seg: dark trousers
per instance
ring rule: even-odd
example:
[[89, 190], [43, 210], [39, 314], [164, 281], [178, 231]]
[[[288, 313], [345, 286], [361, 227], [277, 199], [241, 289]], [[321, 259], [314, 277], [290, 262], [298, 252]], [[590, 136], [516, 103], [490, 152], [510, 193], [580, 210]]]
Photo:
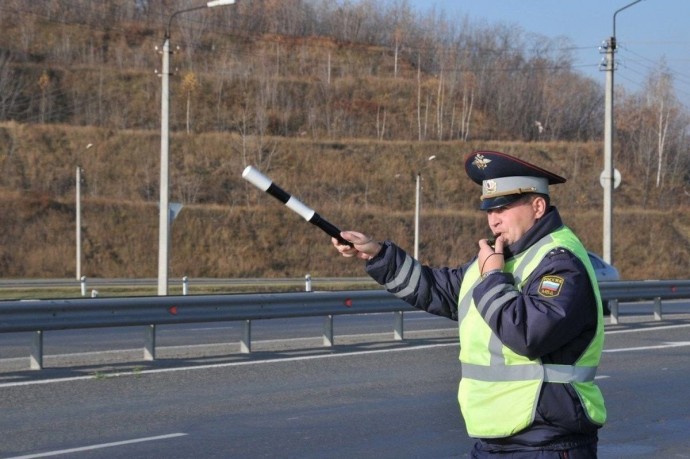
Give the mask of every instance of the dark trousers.
[[479, 442], [475, 444], [470, 456], [471, 459], [483, 459], [487, 458], [496, 459], [597, 459], [597, 444], [595, 443], [558, 451], [545, 449], [543, 450], [502, 452], [482, 450]]

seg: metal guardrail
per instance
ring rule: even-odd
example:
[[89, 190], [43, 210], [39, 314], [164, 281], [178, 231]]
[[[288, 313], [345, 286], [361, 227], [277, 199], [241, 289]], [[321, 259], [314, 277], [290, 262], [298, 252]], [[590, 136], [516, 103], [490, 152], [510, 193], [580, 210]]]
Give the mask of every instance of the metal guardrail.
[[394, 316], [394, 339], [403, 340], [403, 311], [413, 311], [413, 307], [383, 290], [364, 290], [359, 291], [277, 293], [216, 295], [88, 298], [8, 301], [0, 301], [0, 332], [33, 332], [30, 350], [30, 368], [43, 369], [43, 331], [107, 327], [145, 326], [144, 341], [144, 360], [155, 360], [156, 325], [229, 321], [242, 321], [243, 327], [240, 347], [242, 354], [251, 352], [251, 320], [324, 316], [323, 341], [325, 346], [333, 346], [333, 317], [337, 315], [393, 312]]
[[369, 313], [392, 312], [413, 309], [401, 300], [382, 290], [362, 290], [364, 291], [312, 292], [216, 295], [90, 298], [11, 301], [0, 302], [0, 332], [21, 332], [39, 330], [56, 330], [107, 327], [119, 327], [155, 324], [159, 325], [224, 321], [235, 321]]
[[[394, 339], [403, 340], [403, 312], [415, 309], [384, 290], [359, 290], [354, 291], [277, 293], [218, 295], [90, 298], [11, 301], [0, 301], [0, 332], [34, 332], [31, 346], [30, 365], [33, 370], [43, 368], [43, 332], [49, 330], [133, 326], [145, 326], [144, 360], [155, 360], [155, 325], [227, 321], [244, 321], [240, 352], [251, 353], [251, 320], [316, 316], [325, 316], [323, 334], [324, 346], [333, 346], [333, 317], [337, 315], [394, 312]], [[618, 301], [655, 300], [654, 316], [661, 321], [661, 301], [665, 299], [690, 299], [690, 281], [644, 281], [636, 282], [612, 281], [599, 284], [603, 299], [609, 302], [612, 323], [618, 323]]]
[[656, 298], [667, 299], [685, 299], [690, 298], [690, 280], [647, 280], [643, 281], [605, 281], [599, 283], [602, 299], [607, 300], [617, 299], [620, 301], [626, 301], [649, 300]]
[[602, 299], [608, 301], [610, 312], [610, 322], [613, 324], [619, 324], [619, 301], [635, 301], [654, 300], [654, 305], [653, 312], [655, 320], [662, 320], [662, 300], [679, 299], [686, 299], [690, 298], [690, 281], [686, 280], [649, 280], [645, 281], [615, 281], [599, 282]]

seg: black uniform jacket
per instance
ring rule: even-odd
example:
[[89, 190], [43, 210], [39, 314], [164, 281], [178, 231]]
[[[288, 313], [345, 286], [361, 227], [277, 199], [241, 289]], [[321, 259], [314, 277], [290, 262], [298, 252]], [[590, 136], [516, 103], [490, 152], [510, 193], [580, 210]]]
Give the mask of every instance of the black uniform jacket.
[[[594, 336], [597, 323], [597, 311], [594, 291], [583, 264], [574, 254], [564, 249], [555, 249], [548, 254], [528, 279], [521, 294], [501, 307], [500, 312], [493, 314], [487, 323], [504, 344], [515, 352], [531, 359], [540, 358], [543, 363], [572, 364], [580, 357]], [[422, 271], [404, 268], [406, 258], [408, 268], [411, 258], [400, 248], [387, 240], [378, 256], [366, 262], [366, 270], [371, 277], [414, 307], [433, 314], [457, 320], [457, 307], [460, 288], [465, 272], [473, 261], [457, 268], [432, 268], [411, 260]], [[544, 383], [539, 399], [534, 424], [528, 428], [508, 438], [483, 440], [480, 446], [488, 451], [539, 449], [544, 446], [564, 448], [596, 441], [598, 426], [590, 422], [573, 388], [569, 384]], [[539, 221], [516, 243], [504, 248], [506, 259], [527, 249], [544, 236], [562, 227], [563, 223], [556, 207], [551, 207], [545, 216]], [[488, 276], [478, 284], [472, 294], [476, 303], [491, 291], [505, 293], [504, 289], [493, 289], [499, 284], [514, 284], [513, 274], [497, 273]], [[541, 279], [546, 275], [555, 275], [565, 279], [558, 296], [546, 297], [539, 293]]]

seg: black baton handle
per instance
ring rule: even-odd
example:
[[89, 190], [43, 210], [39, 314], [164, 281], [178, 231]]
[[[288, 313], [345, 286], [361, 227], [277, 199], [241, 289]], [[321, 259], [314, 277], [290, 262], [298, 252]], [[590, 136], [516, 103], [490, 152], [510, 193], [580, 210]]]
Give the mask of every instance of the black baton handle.
[[336, 238], [341, 244], [346, 245], [353, 247], [353, 243], [344, 239], [340, 234], [341, 231], [334, 225], [322, 217], [318, 213], [314, 213], [313, 217], [308, 221], [318, 227], [332, 237]]

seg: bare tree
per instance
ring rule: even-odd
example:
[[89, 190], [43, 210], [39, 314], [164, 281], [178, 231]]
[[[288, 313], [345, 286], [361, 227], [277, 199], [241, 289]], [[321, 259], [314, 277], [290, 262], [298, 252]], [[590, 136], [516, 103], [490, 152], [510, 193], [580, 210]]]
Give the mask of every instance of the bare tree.
[[656, 114], [657, 159], [656, 188], [660, 187], [666, 162], [666, 150], [667, 138], [669, 134], [669, 128], [673, 123], [673, 119], [678, 116], [678, 104], [673, 94], [673, 83], [672, 76], [667, 70], [660, 70], [651, 76], [647, 85], [647, 104]]
[[436, 113], [437, 140], [443, 140], [443, 130], [444, 112], [445, 86], [443, 68], [442, 68], [439, 75], [438, 80], [437, 90], [436, 105]]
[[45, 123], [48, 115], [50, 101], [49, 94], [49, 89], [51, 84], [51, 80], [50, 76], [47, 71], [44, 70], [40, 76], [37, 83], [40, 89], [41, 93], [40, 101], [39, 118], [40, 123]]
[[462, 140], [467, 141], [470, 134], [470, 128], [476, 83], [474, 74], [470, 72], [465, 72], [463, 80], [462, 95], [462, 108], [460, 126], [460, 135]]
[[199, 82], [195, 73], [191, 71], [185, 74], [182, 81], [182, 89], [186, 96], [186, 132], [190, 134], [191, 124], [191, 102], [193, 94], [197, 92], [200, 86]]
[[4, 120], [10, 118], [16, 113], [18, 101], [23, 89], [23, 80], [17, 76], [12, 67], [12, 60], [9, 53], [0, 53], [0, 119]]
[[418, 56], [417, 77], [417, 118], [418, 138], [419, 142], [423, 140], [422, 131], [421, 106], [422, 85], [421, 70], [420, 59]]

